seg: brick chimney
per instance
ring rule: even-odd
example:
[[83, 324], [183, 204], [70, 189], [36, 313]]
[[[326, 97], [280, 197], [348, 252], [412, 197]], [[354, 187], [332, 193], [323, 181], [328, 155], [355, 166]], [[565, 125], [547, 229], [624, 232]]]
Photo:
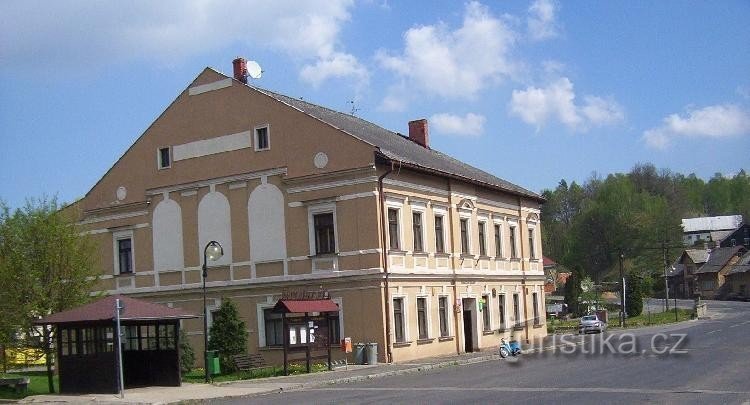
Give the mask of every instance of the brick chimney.
[[421, 119], [412, 121], [408, 122], [409, 128], [409, 139], [414, 142], [426, 148], [429, 148], [428, 123], [426, 119]]
[[247, 60], [241, 57], [239, 57], [233, 60], [233, 64], [234, 78], [239, 81], [243, 83], [247, 84]]

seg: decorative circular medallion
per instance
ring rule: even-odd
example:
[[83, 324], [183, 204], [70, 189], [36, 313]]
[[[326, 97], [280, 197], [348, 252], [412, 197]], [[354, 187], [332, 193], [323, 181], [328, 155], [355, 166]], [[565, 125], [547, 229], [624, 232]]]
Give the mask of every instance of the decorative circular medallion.
[[325, 168], [328, 162], [328, 157], [326, 153], [322, 152], [319, 152], [315, 155], [314, 160], [314, 164], [316, 168], [320, 169]]
[[125, 199], [127, 195], [127, 191], [125, 187], [123, 186], [121, 186], [117, 188], [116, 192], [116, 196], [118, 201], [121, 201]]

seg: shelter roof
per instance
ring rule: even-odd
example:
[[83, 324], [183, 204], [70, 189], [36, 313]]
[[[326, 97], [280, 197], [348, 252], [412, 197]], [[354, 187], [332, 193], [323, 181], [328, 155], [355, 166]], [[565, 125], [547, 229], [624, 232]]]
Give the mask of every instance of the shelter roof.
[[123, 309], [120, 320], [161, 320], [194, 318], [198, 316], [183, 310], [153, 303], [143, 300], [120, 295], [111, 295], [81, 306], [47, 316], [35, 322], [37, 324], [58, 324], [105, 321], [114, 321], [116, 300], [120, 298]]

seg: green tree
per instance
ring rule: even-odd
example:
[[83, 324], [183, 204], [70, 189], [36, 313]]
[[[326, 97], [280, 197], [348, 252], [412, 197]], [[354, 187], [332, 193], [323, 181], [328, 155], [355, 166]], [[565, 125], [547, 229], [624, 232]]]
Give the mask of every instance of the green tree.
[[6, 288], [0, 288], [0, 344], [29, 346], [42, 349], [46, 355], [49, 391], [55, 392], [52, 378], [53, 336], [51, 328], [47, 326], [37, 327], [32, 323], [41, 317], [77, 306], [90, 300], [89, 292], [96, 281], [96, 269], [94, 257], [94, 247], [88, 236], [80, 233], [75, 224], [76, 206], [60, 207], [55, 199], [42, 198], [28, 201], [24, 207], [12, 212], [4, 203], [0, 202], [0, 285]]
[[188, 373], [193, 369], [195, 362], [195, 354], [194, 350], [190, 344], [184, 329], [180, 329], [179, 343], [180, 357], [180, 367], [183, 374]]
[[578, 266], [574, 266], [571, 273], [566, 282], [564, 290], [564, 294], [565, 302], [568, 306], [568, 311], [577, 317], [580, 313], [580, 300], [583, 290], [582, 292], [581, 284], [584, 278], [583, 270]]
[[641, 276], [631, 272], [626, 278], [626, 312], [629, 317], [637, 316], [641, 314], [643, 309], [643, 300], [644, 296], [643, 291], [643, 284]]
[[235, 371], [235, 366], [232, 360], [233, 355], [241, 354], [246, 352], [247, 344], [247, 330], [244, 322], [240, 320], [237, 308], [233, 301], [225, 297], [218, 311], [215, 313], [212, 326], [209, 333], [209, 350], [217, 350], [219, 353], [220, 362], [222, 370]]

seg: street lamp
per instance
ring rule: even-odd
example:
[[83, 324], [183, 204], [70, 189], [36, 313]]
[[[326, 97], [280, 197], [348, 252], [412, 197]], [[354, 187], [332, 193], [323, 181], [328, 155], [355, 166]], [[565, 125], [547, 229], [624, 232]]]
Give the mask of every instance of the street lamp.
[[619, 266], [621, 282], [622, 289], [621, 292], [621, 301], [620, 322], [622, 327], [625, 328], [625, 281], [623, 265], [624, 253], [621, 252], [619, 256]]
[[224, 252], [222, 246], [216, 241], [211, 240], [205, 247], [204, 250], [203, 264], [202, 268], [203, 294], [204, 326], [203, 330], [204, 338], [204, 358], [205, 382], [209, 384], [210, 380], [208, 362], [208, 332], [207, 315], [206, 292], [207, 264], [207, 260], [215, 261], [222, 257]]

